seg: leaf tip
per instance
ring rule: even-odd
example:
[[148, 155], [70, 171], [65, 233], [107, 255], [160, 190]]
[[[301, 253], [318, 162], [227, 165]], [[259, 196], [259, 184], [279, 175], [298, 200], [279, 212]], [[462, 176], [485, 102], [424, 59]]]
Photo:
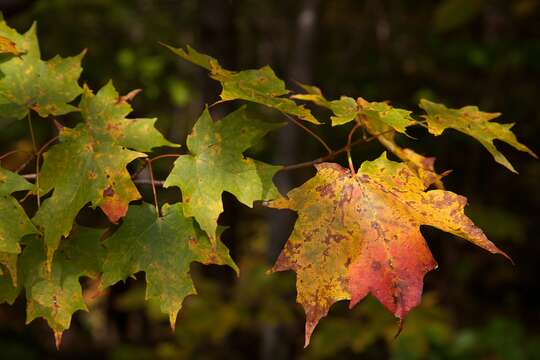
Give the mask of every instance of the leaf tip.
[[174, 333], [175, 331], [177, 315], [178, 315], [178, 311], [173, 311], [169, 313], [169, 320], [172, 332]]
[[55, 346], [57, 350], [61, 350], [60, 349], [62, 338], [63, 333], [62, 331], [58, 331], [54, 330], [53, 333], [54, 331]]

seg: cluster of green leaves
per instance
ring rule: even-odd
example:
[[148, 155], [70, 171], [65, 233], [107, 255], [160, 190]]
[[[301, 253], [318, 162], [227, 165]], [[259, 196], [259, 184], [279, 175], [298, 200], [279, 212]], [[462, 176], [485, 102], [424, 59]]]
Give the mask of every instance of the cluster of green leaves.
[[[515, 172], [511, 164], [495, 147], [492, 140], [500, 140], [535, 156], [531, 150], [517, 141], [509, 125], [490, 122], [500, 114], [486, 113], [471, 105], [456, 110], [423, 99], [419, 106], [427, 112], [419, 121], [410, 111], [393, 107], [388, 103], [344, 96], [329, 101], [316, 86], [302, 85], [304, 93], [292, 93], [268, 66], [259, 69], [240, 71], [225, 70], [216, 59], [192, 49], [169, 48], [181, 57], [208, 70], [212, 78], [222, 83], [221, 101], [242, 100], [273, 108], [314, 135], [328, 150], [325, 160], [335, 159], [340, 153], [348, 153], [349, 168], [316, 160], [317, 175], [283, 197], [272, 183], [275, 173], [286, 168], [245, 157], [244, 152], [282, 124], [252, 119], [243, 107], [216, 121], [206, 107], [188, 137], [185, 154], [171, 153], [177, 159], [162, 186], [180, 188], [183, 202], [158, 206], [153, 175], [154, 205], [142, 201], [136, 182], [142, 169], [134, 170], [130, 163], [146, 158], [147, 171], [152, 174], [151, 162], [159, 158], [147, 158], [158, 147], [179, 148], [154, 127], [156, 119], [127, 118], [132, 109], [129, 102], [136, 92], [121, 96], [110, 82], [96, 92], [79, 84], [84, 53], [68, 58], [57, 57], [42, 61], [35, 26], [22, 35], [0, 20], [0, 117], [17, 121], [38, 116], [40, 121], [56, 121], [59, 136], [39, 150], [34, 149], [36, 173], [23, 175], [0, 167], [0, 302], [12, 303], [24, 291], [27, 304], [27, 322], [42, 316], [54, 331], [57, 347], [76, 310], [86, 310], [80, 277], [99, 278], [101, 291], [142, 271], [146, 273], [146, 298], [157, 301], [173, 327], [185, 297], [196, 292], [189, 270], [191, 263], [227, 265], [239, 271], [220, 238], [224, 228], [217, 224], [223, 209], [222, 194], [225, 190], [250, 207], [259, 201], [271, 207], [295, 210], [299, 215], [292, 234], [272, 271], [294, 270], [297, 274], [298, 301], [306, 311], [306, 347], [319, 320], [327, 314], [332, 303], [348, 298], [352, 307], [370, 293], [401, 321], [420, 301], [425, 273], [437, 266], [418, 228], [427, 224], [461, 237], [493, 253], [505, 255], [484, 234], [464, 213], [466, 198], [443, 189], [443, 175], [436, 172], [433, 159], [396, 144], [396, 133], [406, 134], [408, 127], [421, 125], [437, 136], [450, 127], [478, 139], [500, 164]], [[300, 100], [329, 110], [331, 126], [351, 126], [346, 146], [334, 151], [307, 126], [323, 125]], [[351, 154], [353, 135], [359, 128], [402, 161], [390, 161], [385, 153], [355, 169]], [[87, 228], [76, 224], [77, 215], [84, 207], [100, 208], [111, 224], [110, 229]], [[76, 111], [81, 119], [73, 128], [61, 125], [61, 116]], [[31, 205], [26, 199], [37, 199]]]

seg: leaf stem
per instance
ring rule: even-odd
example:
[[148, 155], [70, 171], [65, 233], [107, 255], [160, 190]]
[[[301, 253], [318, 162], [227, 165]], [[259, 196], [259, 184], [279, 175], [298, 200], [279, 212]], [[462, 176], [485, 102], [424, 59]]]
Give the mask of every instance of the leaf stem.
[[26, 153], [28, 151], [22, 150], [14, 150], [10, 151], [0, 156], [0, 161], [12, 155], [17, 153], [24, 152]]
[[132, 179], [136, 178], [146, 167], [148, 163], [149, 160], [151, 163], [156, 160], [164, 158], [177, 158], [182, 155], [178, 154], [175, 154], [169, 153], [171, 154], [165, 154], [159, 155], [153, 158], [149, 159], [137, 170], [131, 175]]
[[[298, 169], [312, 166], [326, 161], [331, 160], [337, 157], [341, 154], [347, 152], [348, 146], [343, 147], [334, 151], [326, 156], [318, 158], [314, 160], [296, 164], [284, 166], [278, 171], [285, 171], [294, 170]], [[351, 142], [350, 146], [351, 148], [357, 145], [362, 143], [366, 143], [372, 141], [377, 138], [374, 136], [370, 138], [365, 138], [359, 139], [353, 142]], [[383, 135], [392, 131], [386, 131], [378, 135]]]
[[349, 168], [351, 172], [351, 175], [354, 176], [356, 175], [356, 170], [355, 172], [354, 164], [352, 159], [351, 152], [352, 137], [355, 131], [363, 125], [360, 123], [356, 123], [354, 127], [351, 130], [348, 135], [348, 139], [346, 147], [347, 156], [348, 160]]
[[154, 180], [152, 165], [152, 160], [148, 159], [146, 160], [149, 172], [149, 177], [152, 190], [153, 194], [155, 209], [156, 209], [156, 213], [159, 219], [162, 215], [159, 206], [158, 201], [156, 188]]
[[300, 127], [314, 138], [327, 150], [328, 154], [332, 154], [334, 152], [333, 151], [327, 143], [318, 135], [300, 122], [295, 119], [291, 116], [285, 113], [282, 113], [283, 115], [296, 125]]
[[36, 188], [36, 192], [37, 206], [39, 210], [41, 204], [40, 197], [39, 174], [39, 167], [40, 165], [38, 153], [35, 136], [33, 128], [31, 116], [31, 112], [29, 111], [28, 111], [28, 117], [27, 115], [29, 130], [31, 135], [32, 147], [36, 162], [35, 164], [36, 178], [35, 182]]

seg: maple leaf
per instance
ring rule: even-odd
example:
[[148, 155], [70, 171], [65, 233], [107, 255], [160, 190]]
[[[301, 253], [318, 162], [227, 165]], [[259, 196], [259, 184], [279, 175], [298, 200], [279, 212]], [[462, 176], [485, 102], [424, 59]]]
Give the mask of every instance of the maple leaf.
[[416, 122], [411, 116], [411, 111], [395, 108], [385, 102], [369, 102], [359, 97], [358, 102], [361, 109], [360, 114], [364, 115], [369, 122], [376, 123], [382, 123], [401, 133], [406, 133], [406, 128], [412, 125], [416, 124]]
[[15, 43], [8, 38], [1, 35], [0, 36], [0, 54], [8, 54], [17, 56], [21, 54], [17, 48]]
[[424, 184], [405, 164], [389, 161], [384, 153], [378, 160], [364, 162], [355, 176], [337, 164], [325, 163], [317, 165], [317, 174], [301, 186], [289, 192], [288, 199], [283, 198], [270, 202], [270, 207], [293, 209], [299, 214], [292, 234], [272, 270], [276, 271], [293, 270], [297, 275], [298, 302], [302, 304], [306, 313], [306, 347], [317, 322], [326, 315], [331, 305], [339, 300], [350, 299], [351, 308], [371, 292], [389, 311], [402, 320], [420, 301], [424, 275], [437, 265], [419, 229], [421, 225], [429, 225], [463, 238], [493, 253], [503, 254], [464, 213], [466, 198], [450, 192], [441, 190], [424, 191]]
[[174, 166], [164, 185], [166, 187], [176, 186], [181, 189], [184, 205], [183, 211], [186, 217], [194, 216], [201, 228], [207, 232], [212, 240], [215, 238], [218, 217], [224, 211], [221, 197], [224, 190], [235, 195], [240, 202], [251, 207], [254, 201], [271, 199], [279, 194], [272, 182], [272, 177], [281, 167], [271, 165], [244, 157], [242, 153], [258, 141], [268, 132], [281, 126], [281, 123], [270, 123], [248, 118], [243, 107], [219, 121], [214, 123], [207, 108], [202, 114], [187, 139], [187, 144], [190, 154], [181, 156], [175, 161]]
[[80, 227], [76, 227], [68, 241], [62, 242], [58, 250], [54, 255], [50, 271], [48, 269], [44, 246], [43, 242], [39, 238], [31, 236], [24, 239], [25, 246], [19, 262], [19, 269], [20, 287], [24, 286], [26, 290], [27, 308], [27, 324], [39, 317], [45, 318], [54, 333], [56, 344], [59, 348], [62, 332], [69, 328], [73, 313], [79, 310], [87, 310], [79, 280], [83, 276], [96, 278], [101, 271], [105, 250], [99, 241], [105, 230]]
[[274, 72], [269, 66], [265, 66], [259, 69], [239, 71], [239, 72], [224, 70], [216, 59], [199, 52], [187, 45], [187, 50], [180, 48], [176, 48], [163, 44], [163, 45], [182, 58], [206, 69], [210, 71], [210, 76], [221, 83], [222, 87], [221, 97], [221, 101], [228, 101], [238, 99], [246, 100], [264, 105], [315, 124], [320, 124], [308, 109], [283, 96], [289, 93], [285, 86], [284, 82], [276, 76]]
[[459, 109], [455, 109], [447, 108], [445, 105], [432, 102], [422, 99], [419, 106], [426, 111], [427, 116], [424, 116], [427, 121], [429, 132], [434, 135], [440, 135], [446, 128], [452, 128], [475, 138], [489, 151], [494, 158], [496, 162], [504, 166], [511, 171], [517, 173], [515, 169], [502, 153], [499, 152], [493, 143], [493, 140], [500, 140], [505, 142], [520, 151], [528, 153], [537, 159], [537, 155], [525, 145], [517, 141], [516, 137], [510, 130], [514, 124], [501, 124], [490, 121], [500, 116], [500, 113], [489, 113], [480, 111], [477, 106], [466, 106]]
[[34, 218], [35, 224], [42, 228], [49, 258], [50, 260], [62, 237], [68, 235], [77, 214], [87, 203], [100, 207], [112, 222], [116, 222], [126, 214], [129, 201], [140, 199], [140, 195], [132, 180], [126, 166], [135, 159], [146, 156], [146, 154], [130, 150], [147, 151], [159, 146], [176, 146], [166, 140], [154, 127], [155, 119], [126, 119], [132, 109], [127, 102], [118, 102], [119, 95], [110, 82], [95, 95], [86, 87], [80, 105], [81, 113], [84, 121], [73, 128], [63, 127], [60, 131], [60, 143], [53, 146], [44, 155], [44, 164], [39, 177], [40, 193], [45, 194], [54, 189], [52, 195], [44, 201]]
[[37, 37], [35, 23], [25, 34], [21, 35], [14, 30], [8, 27], [6, 23], [0, 19], [0, 36], [7, 37], [19, 55], [5, 61], [0, 62], [0, 72], [4, 75], [0, 80], [0, 112], [2, 117], [20, 119], [26, 116], [30, 110], [35, 110], [42, 118], [51, 115], [59, 115], [78, 110], [74, 106], [67, 104], [80, 94], [82, 90], [78, 84], [78, 79], [82, 71], [81, 64], [85, 51], [74, 57], [62, 58], [57, 56], [48, 61], [42, 61]]
[[318, 87], [299, 83], [299, 85], [308, 93], [304, 94], [295, 94], [290, 97], [292, 98], [312, 102], [317, 105], [331, 110], [334, 114], [331, 118], [332, 126], [342, 125], [354, 120], [359, 111], [357, 103], [353, 98], [346, 96], [341, 96], [339, 100], [335, 100], [331, 101], [326, 99]]
[[19, 294], [20, 290], [17, 286], [17, 265], [18, 255], [4, 252], [0, 252], [0, 303], [7, 303], [11, 305], [15, 300]]
[[385, 102], [369, 102], [362, 98], [356, 100], [347, 96], [341, 96], [339, 100], [330, 101], [326, 99], [319, 88], [315, 86], [299, 84], [308, 94], [294, 94], [291, 98], [312, 102], [319, 106], [327, 108], [335, 114], [331, 116], [332, 126], [336, 126], [346, 124], [354, 120], [359, 115], [363, 115], [366, 121], [372, 122], [374, 127], [379, 127], [383, 124], [401, 133], [405, 133], [407, 127], [417, 123], [411, 116], [411, 112], [406, 110], [395, 108]]
[[403, 148], [402, 151], [404, 160], [409, 167], [413, 170], [423, 183], [425, 188], [429, 188], [433, 184], [435, 184], [437, 188], [442, 189], [444, 188], [442, 181], [442, 178], [447, 175], [452, 171], [448, 170], [440, 174], [437, 173], [434, 166], [436, 158], [434, 157], [426, 157], [421, 155], [417, 153], [413, 150], [408, 148]]
[[164, 205], [162, 209], [163, 216], [159, 218], [154, 207], [148, 204], [130, 206], [129, 211], [122, 224], [114, 234], [105, 241], [107, 252], [102, 279], [103, 289], [140, 271], [145, 271], [147, 284], [146, 298], [158, 300], [162, 311], [168, 314], [171, 325], [174, 329], [176, 318], [185, 297], [196, 292], [189, 272], [191, 263], [195, 261], [205, 264], [227, 265], [239, 272], [230, 256], [227, 248], [219, 241], [216, 245], [212, 244], [207, 236], [195, 226], [193, 219], [184, 217], [181, 202], [173, 205]]
[[14, 192], [33, 189], [33, 185], [25, 180], [22, 176], [6, 170], [0, 167], [0, 262], [10, 271], [14, 285], [16, 281], [16, 272], [12, 270], [16, 268], [17, 255], [21, 250], [19, 243], [22, 238], [26, 235], [36, 233], [37, 230], [31, 222], [25, 212], [16, 199], [9, 195]]

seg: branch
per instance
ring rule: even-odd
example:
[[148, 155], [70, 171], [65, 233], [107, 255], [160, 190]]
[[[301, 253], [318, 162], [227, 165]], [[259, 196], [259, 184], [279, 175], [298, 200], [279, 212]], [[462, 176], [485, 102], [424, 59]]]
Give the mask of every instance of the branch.
[[[331, 160], [339, 156], [340, 154], [345, 153], [353, 147], [357, 145], [363, 143], [367, 143], [377, 138], [374, 136], [366, 139], [359, 139], [337, 150], [333, 151], [329, 154], [323, 157], [314, 160], [296, 164], [286, 166], [282, 167], [279, 171], [285, 171], [294, 170], [307, 167], [310, 167], [317, 164]], [[379, 136], [388, 133], [392, 132], [394, 130], [389, 130], [376, 135]]]
[[323, 139], [310, 129], [295, 119], [291, 116], [287, 114], [282, 112], [283, 115], [296, 125], [300, 127], [314, 138], [327, 150], [328, 154], [332, 154], [334, 152], [333, 151], [330, 147]]
[[[152, 184], [152, 182], [148, 179], [136, 179], [138, 178], [132, 180], [136, 184], [143, 184], [147, 185], [148, 184]], [[25, 179], [30, 180], [34, 180], [36, 179], [36, 175], [37, 174], [34, 173], [30, 174], [25, 174], [21, 176], [25, 178]], [[163, 186], [165, 181], [163, 180], [154, 180], [153, 183], [156, 186], [162, 187]]]

